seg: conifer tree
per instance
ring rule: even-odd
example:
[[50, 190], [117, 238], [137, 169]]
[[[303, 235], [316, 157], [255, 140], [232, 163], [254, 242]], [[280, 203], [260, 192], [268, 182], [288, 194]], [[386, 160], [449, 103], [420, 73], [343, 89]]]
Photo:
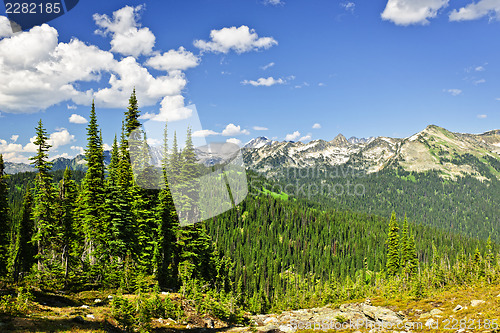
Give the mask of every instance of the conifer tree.
[[400, 267], [402, 268], [406, 267], [407, 264], [410, 259], [411, 255], [409, 247], [409, 243], [408, 224], [406, 214], [405, 215], [399, 241], [400, 251]]
[[32, 216], [33, 195], [31, 191], [30, 185], [27, 185], [21, 212], [21, 218], [15, 230], [15, 242], [12, 254], [11, 269], [13, 280], [16, 282], [24, 275], [29, 272], [34, 262], [36, 252], [32, 242], [32, 239], [34, 231], [34, 222]]
[[132, 241], [131, 235], [133, 234], [132, 225], [133, 222], [131, 212], [129, 196], [128, 197], [129, 182], [122, 179], [123, 175], [121, 168], [123, 165], [116, 136], [115, 137], [112, 148], [110, 164], [108, 168], [108, 177], [106, 183], [107, 193], [106, 204], [107, 220], [110, 226], [111, 238], [108, 242], [112, 255], [116, 257], [120, 263], [125, 259], [129, 245], [128, 242]]
[[48, 161], [48, 153], [51, 146], [47, 143], [48, 139], [46, 131], [43, 127], [42, 121], [40, 120], [36, 129], [36, 138], [33, 143], [37, 148], [37, 152], [35, 156], [31, 158], [32, 164], [38, 171], [35, 181], [35, 188], [33, 214], [35, 225], [35, 232], [33, 236], [33, 240], [37, 245], [37, 251], [38, 271], [45, 271], [46, 261], [50, 258], [54, 258], [55, 254], [55, 239], [58, 233], [58, 226], [55, 220], [55, 195], [52, 181], [52, 177], [49, 172], [53, 164]]
[[178, 222], [175, 207], [170, 191], [167, 176], [169, 161], [167, 122], [164, 130], [162, 168], [164, 181], [164, 185], [159, 194], [157, 214], [158, 212], [158, 226], [157, 237], [155, 243], [154, 259], [155, 265], [155, 275], [160, 287], [164, 288], [168, 286], [172, 286], [176, 284], [175, 280], [177, 272], [177, 267], [175, 263], [174, 256], [175, 231], [178, 226]]
[[140, 127], [139, 116], [140, 118], [140, 112], [138, 109], [138, 102], [136, 96], [136, 92], [135, 87], [129, 99], [129, 105], [126, 112], [125, 117], [125, 134], [127, 137], [135, 130]]
[[0, 276], [4, 276], [7, 272], [8, 252], [9, 243], [10, 241], [9, 236], [9, 232], [11, 228], [11, 223], [10, 218], [8, 198], [8, 186], [6, 182], [5, 165], [4, 167], [3, 155], [0, 154]]
[[72, 174], [68, 166], [66, 168], [64, 174], [59, 186], [59, 196], [61, 211], [61, 255], [62, 263], [64, 270], [66, 279], [68, 275], [69, 265], [69, 259], [71, 251], [71, 244], [74, 239], [74, 211], [76, 206], [77, 190], [75, 182], [72, 178]]
[[418, 265], [418, 261], [416, 249], [415, 240], [414, 235], [413, 234], [409, 236], [408, 245], [408, 250], [407, 248], [408, 254], [408, 259], [407, 263], [408, 269], [411, 275], [414, 275], [417, 271]]
[[87, 130], [87, 147], [85, 152], [85, 156], [87, 163], [87, 169], [85, 177], [82, 182], [82, 187], [78, 203], [79, 219], [83, 228], [84, 240], [83, 259], [91, 265], [97, 264], [97, 260], [104, 254], [107, 235], [108, 231], [105, 221], [104, 173], [104, 159], [103, 154], [102, 141], [98, 127], [94, 101], [91, 107], [90, 121]]
[[188, 129], [186, 139], [185, 147], [179, 155], [179, 167], [180, 171], [178, 179], [178, 184], [174, 185], [180, 194], [176, 199], [181, 201], [176, 205], [181, 207], [178, 212], [180, 221], [182, 217], [187, 221], [199, 223], [189, 225], [179, 228], [177, 238], [177, 245], [179, 253], [179, 259], [183, 264], [184, 267], [190, 267], [186, 270], [193, 276], [185, 276], [185, 278], [190, 278], [194, 277], [209, 280], [214, 273], [214, 261], [210, 239], [206, 231], [204, 222], [198, 222], [199, 215], [197, 204], [197, 192], [199, 184], [198, 179], [199, 174], [197, 161], [192, 140], [191, 129]]
[[400, 264], [399, 255], [399, 228], [397, 223], [396, 216], [394, 210], [391, 215], [390, 221], [389, 225], [388, 238], [386, 242], [387, 246], [387, 263], [386, 265], [387, 269], [387, 273], [390, 277], [396, 275], [399, 270], [399, 262]]

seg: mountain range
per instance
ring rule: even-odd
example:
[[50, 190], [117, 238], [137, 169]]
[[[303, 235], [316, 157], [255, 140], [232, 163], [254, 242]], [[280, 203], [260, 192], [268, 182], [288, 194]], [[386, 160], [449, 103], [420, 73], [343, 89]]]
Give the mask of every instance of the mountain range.
[[[400, 166], [408, 171], [423, 172], [436, 169], [445, 177], [453, 179], [459, 176], [470, 175], [479, 179], [487, 179], [491, 174], [500, 179], [500, 130], [494, 130], [479, 134], [454, 133], [436, 125], [429, 125], [423, 130], [407, 138], [374, 137], [366, 138], [352, 137], [347, 139], [340, 133], [332, 141], [314, 140], [309, 142], [275, 141], [262, 137], [253, 138], [242, 149], [244, 160], [247, 168], [271, 176], [282, 168], [291, 167], [302, 168], [316, 166], [335, 166], [344, 165], [364, 170], [369, 173], [376, 172], [388, 167]], [[58, 158], [52, 161], [54, 170], [63, 169], [68, 166], [75, 170], [85, 170], [86, 162], [82, 154], [72, 158]], [[6, 172], [10, 174], [35, 170], [30, 165], [6, 162]], [[221, 161], [220, 157], [207, 154], [200, 150], [197, 155], [203, 164], [210, 165]], [[158, 148], [151, 147], [152, 160], [155, 165], [160, 165], [161, 154]], [[109, 164], [110, 152], [105, 150], [105, 164]]]
[[347, 140], [342, 134], [337, 135], [332, 141], [314, 140], [307, 143], [286, 141], [282, 142], [272, 141], [264, 137], [260, 137], [252, 140], [244, 146], [244, 159], [246, 166], [254, 170], [271, 176], [281, 168], [288, 167], [303, 168], [317, 166], [331, 166], [346, 165], [364, 170], [369, 173], [376, 172], [390, 166], [400, 166], [408, 171], [423, 172], [431, 170], [440, 171], [443, 177], [454, 178], [458, 176], [471, 175], [480, 179], [485, 179], [487, 172], [482, 172], [485, 168], [493, 175], [500, 179], [500, 130], [494, 130], [479, 134], [454, 133], [436, 125], [429, 125], [423, 130], [407, 138], [400, 138], [380, 137], [364, 139], [351, 138]]

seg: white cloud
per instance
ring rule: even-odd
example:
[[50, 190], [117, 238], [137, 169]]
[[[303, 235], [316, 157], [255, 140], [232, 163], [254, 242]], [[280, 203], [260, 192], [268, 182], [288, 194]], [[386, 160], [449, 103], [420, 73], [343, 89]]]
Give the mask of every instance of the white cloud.
[[67, 109], [69, 110], [73, 110], [77, 109], [77, 106], [75, 105], [71, 105], [67, 104]]
[[104, 143], [103, 146], [103, 150], [107, 151], [111, 151], [112, 150], [112, 146], [108, 145], [110, 144]]
[[13, 35], [13, 31], [12, 30], [11, 25], [7, 17], [3, 16], [0, 16], [0, 38], [7, 37], [9, 37]]
[[240, 125], [237, 126], [232, 123], [231, 123], [226, 126], [226, 128], [222, 131], [222, 135], [225, 136], [230, 136], [247, 135], [251, 133], [248, 130], [244, 129], [242, 130]]
[[325, 84], [321, 82], [317, 84], [319, 85], [317, 86], [323, 87], [321, 86], [325, 86]]
[[234, 138], [230, 138], [226, 140], [226, 142], [235, 144], [239, 146], [240, 146], [242, 141], [238, 139]]
[[269, 5], [277, 6], [280, 5], [284, 5], [284, 2], [280, 0], [264, 0], [264, 4]]
[[155, 69], [169, 72], [175, 70], [180, 70], [182, 71], [198, 66], [201, 60], [200, 58], [196, 56], [191, 52], [187, 51], [182, 47], [177, 50], [170, 50], [162, 54], [158, 54], [148, 59], [145, 64]]
[[83, 147], [79, 146], [72, 146], [70, 147], [73, 151], [74, 149], [77, 153], [78, 154], [85, 154], [85, 149]]
[[132, 56], [137, 57], [142, 54], [146, 55], [151, 53], [155, 43], [155, 35], [147, 28], [140, 28], [140, 24], [137, 22], [140, 17], [140, 12], [143, 8], [143, 6], [134, 7], [126, 6], [114, 12], [112, 19], [106, 15], [94, 14], [93, 18], [101, 30], [96, 30], [96, 33], [104, 36], [111, 35], [112, 39], [110, 43], [112, 52], [116, 52], [126, 56]]
[[[30, 113], [45, 109], [50, 106], [66, 100], [85, 101], [87, 105], [91, 99], [91, 91], [83, 92], [76, 90], [74, 83], [78, 81], [94, 81], [98, 79], [100, 73], [111, 69], [114, 62], [113, 55], [94, 46], [89, 46], [76, 39], [72, 39], [69, 43], [57, 43], [58, 34], [56, 30], [45, 24], [33, 28], [29, 31], [20, 33], [8, 38], [0, 39], [0, 78], [0, 107], [3, 111], [13, 113]], [[31, 45], [27, 49], [25, 45]]]
[[69, 118], [69, 122], [71, 123], [80, 124], [86, 124], [88, 122], [83, 116], [76, 114], [72, 114]]
[[[94, 94], [96, 101], [96, 105], [101, 107], [118, 108], [126, 107], [131, 91], [136, 88], [137, 97], [142, 106], [154, 105], [161, 99], [166, 97], [173, 97], [182, 98], [180, 95], [187, 82], [183, 73], [178, 71], [175, 71], [164, 76], [154, 77], [132, 57], [127, 57], [116, 63], [114, 67], [109, 81], [110, 87], [101, 89]], [[162, 104], [168, 104], [168, 101], [162, 100]]]
[[260, 78], [256, 81], [252, 80], [247, 80], [241, 81], [242, 84], [247, 85], [249, 84], [253, 86], [270, 86], [278, 84], [284, 84], [287, 82], [281, 78], [277, 79], [272, 78], [274, 77], [269, 77], [267, 78]]
[[347, 11], [350, 11], [352, 13], [354, 12], [356, 4], [354, 2], [350, 1], [347, 1], [342, 3], [339, 5]]
[[163, 121], [172, 122], [190, 118], [193, 114], [193, 110], [184, 106], [184, 97], [181, 95], [177, 95], [175, 96], [165, 96], [161, 102], [161, 106], [159, 114], [155, 114], [147, 113], [140, 117], [142, 119], [151, 119], [157, 121]]
[[253, 126], [253, 129], [257, 131], [267, 131], [268, 129], [267, 127], [257, 126]]
[[70, 134], [67, 129], [63, 128], [51, 134], [50, 134], [49, 138], [46, 142], [52, 146], [51, 150], [55, 151], [61, 146], [66, 145], [74, 141], [75, 141], [75, 136]]
[[279, 43], [271, 37], [261, 37], [260, 39], [254, 29], [249, 29], [248, 26], [243, 25], [237, 28], [235, 26], [228, 28], [223, 28], [219, 30], [212, 30], [210, 34], [210, 41], [198, 40], [194, 40], [194, 46], [205, 52], [227, 53], [231, 50], [233, 50], [239, 54], [262, 49], [267, 49]]
[[[29, 158], [23, 154], [25, 153], [37, 153], [37, 146], [32, 143], [36, 140], [36, 136], [30, 138], [30, 142], [23, 146], [22, 144], [15, 143], [18, 139], [19, 135], [13, 135], [10, 139], [14, 142], [8, 143], [6, 140], [0, 139], [0, 154], [3, 154], [6, 161], [18, 163], [29, 163]], [[56, 152], [58, 147], [68, 144], [74, 141], [75, 139], [74, 135], [71, 135], [66, 129], [62, 128], [53, 133], [49, 135], [49, 139], [47, 141], [48, 144], [52, 145], [51, 152]]]
[[479, 79], [477, 80], [476, 80], [473, 82], [475, 86], [476, 85], [481, 84], [486, 82], [486, 80], [484, 79]]
[[482, 119], [488, 118], [487, 117], [487, 115], [483, 114], [479, 114], [478, 113], [477, 118]]
[[307, 141], [311, 140], [312, 136], [311, 134], [306, 134], [308, 135], [302, 137], [297, 141]]
[[147, 138], [147, 141], [148, 145], [153, 146], [160, 146], [162, 143], [162, 141], [158, 139], [152, 138]]
[[195, 131], [192, 135], [194, 137], [205, 137], [213, 135], [217, 135], [221, 134], [211, 130], [197, 130], [199, 131]]
[[485, 67], [483, 66], [477, 66], [476, 68], [475, 66], [475, 71], [485, 71]]
[[321, 124], [317, 123], [313, 124], [312, 128], [315, 129], [320, 129], [321, 128]]
[[71, 156], [67, 153], [61, 153], [63, 154], [58, 154], [50, 157], [49, 160], [54, 160], [58, 158], [64, 158], [69, 159], [74, 157], [72, 156]]
[[16, 152], [10, 152], [6, 153], [2, 153], [2, 154], [4, 161], [6, 161], [14, 163], [21, 163], [30, 164], [30, 162], [29, 158], [23, 155]]
[[444, 91], [452, 95], [453, 96], [457, 96], [461, 94], [462, 92], [462, 90], [458, 89], [445, 89]]
[[391, 21], [398, 25], [403, 25], [420, 24], [424, 25], [429, 23], [429, 18], [435, 18], [437, 15], [439, 10], [448, 6], [449, 0], [388, 0], [385, 8], [381, 15], [381, 19]]
[[261, 66], [262, 71], [263, 70], [267, 70], [269, 68], [274, 66], [275, 64], [274, 62], [270, 62], [270, 63], [263, 66]]
[[295, 141], [296, 139], [300, 137], [300, 132], [298, 131], [296, 131], [290, 134], [287, 134], [285, 137], [285, 141]]
[[496, 0], [479, 0], [481, 1], [471, 3], [466, 6], [459, 9], [454, 9], [449, 15], [449, 21], [461, 21], [478, 19], [488, 15], [492, 19], [500, 19], [500, 1]]

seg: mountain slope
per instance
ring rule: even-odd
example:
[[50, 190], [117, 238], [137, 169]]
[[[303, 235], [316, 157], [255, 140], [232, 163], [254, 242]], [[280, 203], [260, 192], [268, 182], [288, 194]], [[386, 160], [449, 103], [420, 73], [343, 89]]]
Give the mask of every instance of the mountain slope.
[[308, 143], [296, 142], [266, 142], [266, 144], [248, 145], [244, 147], [244, 160], [248, 167], [256, 171], [265, 173], [272, 176], [280, 171], [284, 167], [296, 167], [300, 168], [309, 167], [346, 165], [372, 173], [390, 166], [394, 167], [399, 165], [408, 171], [423, 172], [433, 170], [439, 171], [443, 177], [454, 179], [458, 176], [471, 175], [482, 180], [495, 176], [500, 179], [500, 130], [495, 130], [479, 134], [470, 134], [454, 133], [434, 125], [430, 125], [422, 131], [404, 139], [384, 137], [365, 139], [348, 139], [340, 134], [331, 141], [315, 140]]

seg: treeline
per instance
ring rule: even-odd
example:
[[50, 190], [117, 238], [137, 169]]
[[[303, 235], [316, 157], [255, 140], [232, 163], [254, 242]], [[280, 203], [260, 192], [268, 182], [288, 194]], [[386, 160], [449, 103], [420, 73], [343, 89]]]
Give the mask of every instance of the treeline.
[[[407, 213], [408, 220], [440, 228], [453, 233], [461, 233], [470, 237], [478, 237], [485, 240], [489, 237], [496, 242], [500, 241], [500, 181], [492, 174], [487, 175], [490, 180], [481, 181], [471, 176], [458, 177], [454, 180], [444, 179], [438, 171], [418, 172], [409, 172], [399, 167], [393, 169], [388, 168], [376, 173], [367, 174], [362, 170], [353, 168], [348, 165], [333, 167], [312, 167], [301, 170], [295, 168], [285, 169], [277, 175], [275, 181], [263, 185], [269, 190], [279, 192], [282, 188], [288, 195], [305, 197], [312, 201], [320, 203], [323, 209], [343, 209], [389, 217], [392, 211]], [[478, 165], [485, 166], [475, 157], [466, 154], [464, 158], [475, 159]]]
[[[443, 272], [449, 272], [454, 265], [460, 265], [472, 258], [477, 251], [482, 254], [499, 252], [500, 248], [480, 240], [449, 232], [433, 227], [408, 223], [405, 218], [401, 224], [393, 213], [390, 220], [373, 214], [357, 213], [341, 210], [322, 210], [320, 205], [300, 198], [287, 201], [273, 198], [271, 194], [267, 195], [248, 196], [237, 210], [229, 211], [207, 222], [207, 228], [219, 251], [227, 254], [233, 259], [234, 283], [238, 293], [245, 295], [245, 306], [254, 312], [277, 311], [281, 309], [311, 307], [375, 294], [393, 281], [406, 281], [406, 287], [400, 291], [411, 292], [408, 280], [421, 282], [424, 273], [433, 269], [433, 263], [443, 261]], [[255, 187], [250, 189], [255, 193], [261, 185], [270, 181], [249, 173]], [[500, 258], [493, 258], [492, 265], [500, 264]], [[481, 278], [469, 276], [471, 281], [478, 282]]]

